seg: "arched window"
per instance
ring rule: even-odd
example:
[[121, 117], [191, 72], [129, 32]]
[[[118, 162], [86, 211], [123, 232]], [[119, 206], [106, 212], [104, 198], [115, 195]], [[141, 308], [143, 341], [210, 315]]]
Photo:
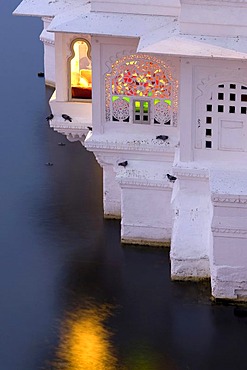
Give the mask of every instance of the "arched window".
[[92, 99], [92, 71], [91, 66], [90, 45], [88, 41], [80, 39], [82, 40], [77, 40], [72, 43], [72, 55], [69, 61], [70, 67], [70, 99]]
[[144, 55], [137, 54], [124, 57], [113, 64], [111, 73], [106, 75], [106, 121], [128, 122], [141, 124], [168, 125], [174, 124], [177, 108], [177, 81], [174, 83], [169, 67], [166, 66], [164, 62], [153, 57]]

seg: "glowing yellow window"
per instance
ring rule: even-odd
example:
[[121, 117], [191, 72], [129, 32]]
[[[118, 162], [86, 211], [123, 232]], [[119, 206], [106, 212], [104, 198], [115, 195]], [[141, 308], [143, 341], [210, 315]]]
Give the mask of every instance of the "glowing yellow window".
[[73, 43], [73, 56], [70, 62], [70, 68], [71, 74], [70, 78], [71, 86], [71, 99], [92, 99], [92, 74], [90, 52], [90, 44], [85, 40], [79, 40]]

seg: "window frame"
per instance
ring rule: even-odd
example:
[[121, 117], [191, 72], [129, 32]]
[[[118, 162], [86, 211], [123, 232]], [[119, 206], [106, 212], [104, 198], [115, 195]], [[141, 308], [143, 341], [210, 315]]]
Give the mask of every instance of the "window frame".
[[67, 66], [68, 86], [68, 101], [86, 103], [92, 103], [92, 98], [90, 99], [84, 99], [76, 98], [72, 98], [72, 94], [71, 77], [71, 61], [74, 57], [75, 55], [74, 48], [74, 44], [79, 41], [80, 41], [84, 42], [87, 46], [88, 47], [87, 56], [91, 61], [92, 63], [91, 50], [91, 45], [90, 41], [82, 37], [79, 38], [75, 38], [70, 44], [70, 55], [67, 61]]

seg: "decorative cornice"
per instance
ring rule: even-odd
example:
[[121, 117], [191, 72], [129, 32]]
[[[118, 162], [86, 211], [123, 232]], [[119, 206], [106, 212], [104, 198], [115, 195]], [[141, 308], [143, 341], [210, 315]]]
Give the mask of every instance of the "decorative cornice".
[[87, 141], [86, 146], [90, 151], [98, 151], [102, 150], [113, 151], [127, 151], [140, 152], [161, 153], [174, 154], [175, 149], [178, 145], [172, 147], [164, 143], [160, 144], [155, 144], [156, 140], [151, 140], [151, 144], [148, 140], [125, 141], [98, 141], [90, 140], [92, 141]]
[[206, 169], [199, 169], [185, 168], [181, 168], [174, 166], [173, 169], [173, 175], [174, 175], [180, 179], [186, 179], [201, 180], [205, 180], [209, 178], [208, 170]]
[[247, 235], [247, 229], [240, 229], [226, 228], [222, 228], [212, 227], [211, 229], [213, 233], [222, 234], [231, 234], [233, 236], [242, 236]]
[[122, 188], [138, 188], [142, 187], [146, 188], [161, 189], [165, 190], [172, 191], [173, 184], [165, 180], [161, 181], [162, 180], [149, 180], [137, 178], [128, 178], [117, 175], [116, 179], [121, 187]]
[[40, 36], [40, 40], [46, 45], [50, 46], [54, 46], [55, 45], [55, 41], [47, 38], [41, 37]]
[[221, 203], [238, 204], [247, 204], [247, 196], [238, 195], [218, 194], [212, 194], [211, 199], [213, 203]]
[[68, 140], [72, 142], [76, 141], [80, 141], [83, 145], [86, 136], [88, 132], [88, 129], [83, 127], [79, 128], [77, 127], [79, 126], [72, 126], [66, 125], [66, 127], [63, 125], [54, 124], [50, 124], [50, 127], [54, 129], [54, 131], [56, 131], [66, 136]]

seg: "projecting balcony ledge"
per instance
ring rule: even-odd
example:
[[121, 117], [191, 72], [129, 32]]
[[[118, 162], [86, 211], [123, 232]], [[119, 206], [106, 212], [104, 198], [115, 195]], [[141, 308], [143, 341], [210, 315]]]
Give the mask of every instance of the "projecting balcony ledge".
[[[79, 140], [84, 141], [85, 137], [88, 132], [88, 126], [92, 126], [92, 103], [89, 101], [85, 102], [69, 101], [64, 102], [56, 100], [55, 92], [50, 100], [50, 105], [53, 116], [53, 119], [49, 121], [50, 127], [56, 131], [63, 134], [71, 141]], [[64, 119], [62, 115], [66, 114], [70, 118]]]
[[115, 133], [99, 134], [93, 134], [89, 133], [85, 141], [85, 146], [87, 149], [96, 153], [98, 152], [113, 153], [122, 153], [132, 156], [133, 152], [137, 157], [145, 155], [145, 158], [148, 151], [150, 153], [149, 160], [153, 160], [157, 158], [162, 161], [170, 160], [170, 158], [174, 156], [175, 151], [179, 146], [178, 138], [174, 136], [174, 137], [170, 136], [167, 140], [157, 139], [152, 133], [143, 135], [144, 134], [124, 134], [113, 132]]

